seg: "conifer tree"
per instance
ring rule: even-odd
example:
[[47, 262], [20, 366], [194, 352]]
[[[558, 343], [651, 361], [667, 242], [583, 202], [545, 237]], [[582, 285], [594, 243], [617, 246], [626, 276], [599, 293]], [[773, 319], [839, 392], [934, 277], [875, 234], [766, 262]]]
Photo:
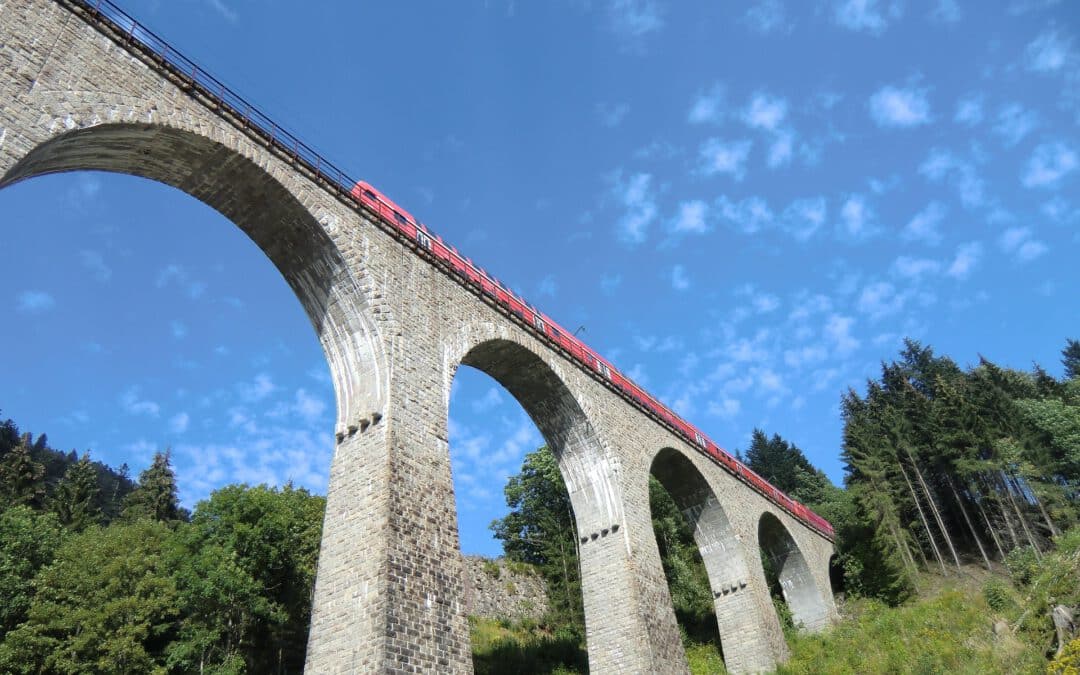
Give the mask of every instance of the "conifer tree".
[[137, 486], [125, 499], [124, 516], [135, 519], [146, 518], [163, 522], [169, 522], [182, 519], [178, 498], [178, 492], [175, 474], [171, 466], [170, 450], [155, 453], [152, 464], [140, 474]]
[[97, 472], [87, 452], [74, 464], [69, 467], [51, 498], [52, 509], [62, 523], [75, 531], [80, 532], [91, 525], [100, 523], [101, 513], [98, 504], [99, 489]]
[[20, 442], [5, 455], [0, 463], [0, 509], [18, 505], [25, 505], [39, 508], [45, 496], [44, 466], [33, 458], [30, 447], [27, 442]]

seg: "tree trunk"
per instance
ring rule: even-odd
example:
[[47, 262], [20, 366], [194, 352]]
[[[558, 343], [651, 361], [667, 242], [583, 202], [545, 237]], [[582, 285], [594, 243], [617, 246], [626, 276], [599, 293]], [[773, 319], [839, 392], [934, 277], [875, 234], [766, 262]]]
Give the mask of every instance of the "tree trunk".
[[[1033, 488], [1029, 488], [1027, 492], [1030, 492], [1033, 499], [1049, 529], [1052, 538], [1057, 538], [1060, 533], [1055, 526], [1044, 507], [1042, 501]], [[1019, 479], [1014, 478], [1018, 483]]]
[[926, 531], [932, 548], [936, 558], [940, 565], [944, 575], [946, 570], [942, 556], [934, 538], [933, 534], [913, 486], [903, 466], [902, 461], [898, 461], [902, 474], [909, 489], [921, 520]]
[[1035, 551], [1037, 559], [1041, 560], [1041, 549], [1037, 544], [1029, 527], [1026, 518], [1020, 509], [1015, 498], [1015, 496], [1006, 479], [1003, 474], [1001, 478], [1004, 489], [1025, 533], [1029, 543]]
[[982, 504], [982, 501], [985, 497], [979, 494], [977, 499], [974, 500], [978, 509], [986, 524], [997, 549], [999, 554], [999, 560], [1004, 561], [1005, 553], [1001, 541]]
[[1020, 540], [1011, 518], [1003, 497], [1001, 487], [982, 474], [980, 472], [979, 479], [987, 490], [995, 496], [1001, 517], [1004, 522], [1011, 541], [1010, 551], [1020, 546]]
[[992, 567], [983, 545], [976, 531], [960, 496], [948, 472], [943, 472], [946, 481], [960, 509], [964, 519], [971, 533], [977, 544], [988, 571], [992, 571]]
[[954, 559], [955, 564], [958, 570], [960, 569], [960, 563], [951, 538], [944, 524], [934, 500], [933, 495], [929, 489], [924, 479], [915, 459], [906, 444], [904, 446], [905, 451], [910, 459], [919, 482], [926, 496], [931, 511], [938, 525]]

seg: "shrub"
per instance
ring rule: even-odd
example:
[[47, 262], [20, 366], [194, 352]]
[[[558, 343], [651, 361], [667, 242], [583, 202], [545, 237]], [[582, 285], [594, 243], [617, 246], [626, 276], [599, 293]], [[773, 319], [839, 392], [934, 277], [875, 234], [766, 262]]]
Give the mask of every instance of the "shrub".
[[1005, 563], [1010, 575], [1015, 583], [1021, 586], [1025, 586], [1031, 583], [1039, 570], [1039, 561], [1038, 556], [1034, 548], [1030, 546], [1014, 548], [1006, 557]]

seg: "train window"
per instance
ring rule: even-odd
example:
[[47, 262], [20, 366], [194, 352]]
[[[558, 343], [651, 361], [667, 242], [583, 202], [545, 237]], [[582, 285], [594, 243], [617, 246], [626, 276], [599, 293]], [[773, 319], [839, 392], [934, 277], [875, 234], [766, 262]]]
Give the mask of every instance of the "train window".
[[431, 240], [428, 234], [421, 230], [417, 229], [416, 238], [419, 245], [424, 248], [430, 250], [431, 246]]
[[543, 320], [540, 315], [534, 313], [534, 324], [537, 329], [538, 330], [543, 333], [545, 330], [545, 324]]
[[699, 432], [695, 432], [695, 442], [702, 448], [706, 447], [706, 441], [703, 435]]
[[610, 370], [607, 365], [603, 362], [597, 359], [597, 365], [599, 370], [603, 376], [610, 379], [611, 375]]
[[408, 225], [409, 221], [406, 217], [394, 209], [393, 211], [394, 216], [398, 223], [404, 225]]
[[364, 189], [363, 192], [363, 196], [368, 199], [372, 201], [379, 201], [375, 193], [369, 190]]

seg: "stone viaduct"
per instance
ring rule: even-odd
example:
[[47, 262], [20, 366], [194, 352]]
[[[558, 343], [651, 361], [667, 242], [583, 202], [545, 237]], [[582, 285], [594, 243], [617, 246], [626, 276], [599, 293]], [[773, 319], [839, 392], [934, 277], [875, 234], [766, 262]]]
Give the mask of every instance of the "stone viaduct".
[[0, 187], [44, 173], [97, 169], [141, 176], [176, 187], [219, 211], [245, 232], [276, 266], [305, 307], [329, 361], [337, 399], [337, 427], [307, 658], [309, 673], [472, 671], [448, 447], [449, 387], [460, 365], [476, 367], [501, 383], [526, 409], [555, 453], [571, 496], [579, 536], [590, 670], [595, 673], [687, 672], [687, 664], [651, 524], [647, 478], [654, 474], [676, 499], [692, 526], [710, 578], [727, 667], [734, 672], [769, 671], [787, 652], [768, 591], [758, 547], [773, 557], [794, 619], [815, 630], [835, 618], [828, 572], [831, 542], [761, 495], [626, 399], [597, 374], [584, 369], [492, 302], [433, 263], [350, 199], [294, 138], [275, 135], [273, 124], [213, 89], [219, 85], [205, 74], [184, 71], [186, 61], [104, 0], [0, 0]]

